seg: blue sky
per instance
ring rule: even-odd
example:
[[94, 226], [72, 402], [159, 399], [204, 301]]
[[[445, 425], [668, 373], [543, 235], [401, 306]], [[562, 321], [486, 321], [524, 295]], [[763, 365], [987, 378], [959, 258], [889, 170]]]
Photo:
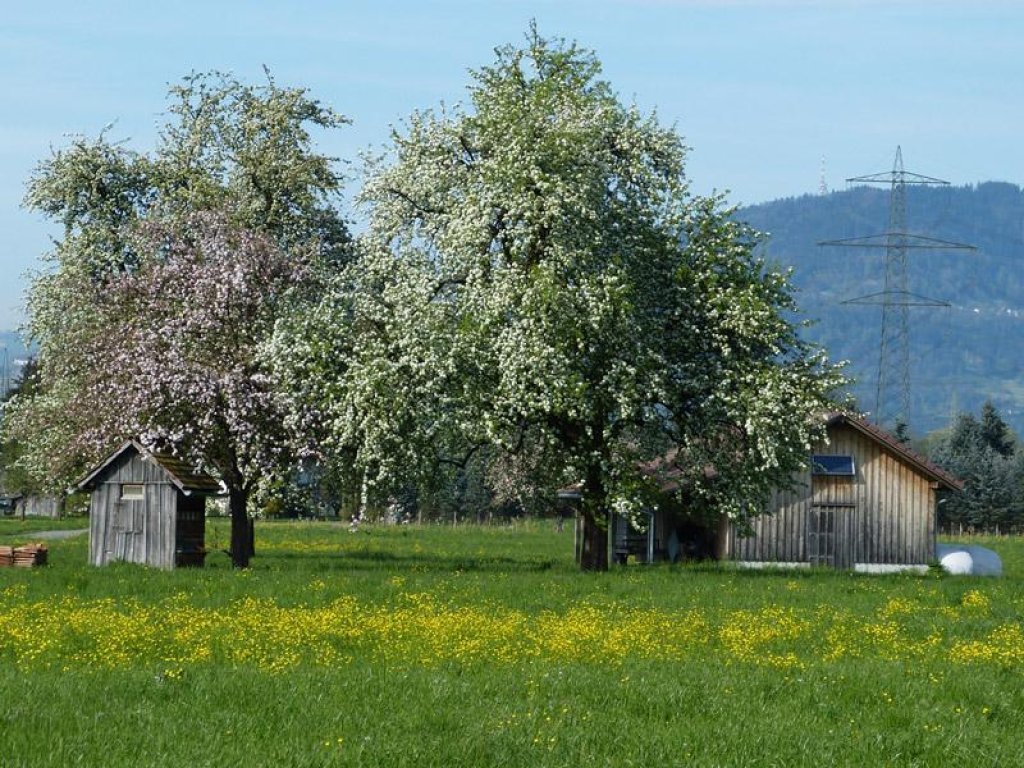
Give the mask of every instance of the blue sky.
[[[15, 327], [23, 318], [24, 273], [40, 267], [54, 230], [38, 215], [19, 208], [26, 180], [35, 165], [74, 134], [93, 136], [113, 122], [109, 135], [143, 151], [153, 147], [168, 85], [191, 71], [221, 70], [257, 83], [266, 64], [280, 84], [301, 86], [355, 121], [352, 126], [320, 138], [323, 151], [354, 162], [361, 150], [384, 145], [390, 128], [413, 110], [463, 101], [470, 68], [490, 63], [495, 45], [521, 41], [532, 18], [544, 35], [571, 38], [598, 52], [607, 78], [623, 99], [657, 111], [663, 123], [674, 125], [692, 149], [688, 169], [695, 191], [728, 190], [731, 201], [746, 204], [818, 191], [823, 156], [828, 186], [842, 189], [845, 177], [887, 170], [900, 143], [908, 169], [963, 184], [994, 179], [1024, 184], [1024, 4], [1013, 0], [626, 0], [474, 0], [349, 2], [173, 0], [159, 5], [129, 0], [53, 1], [46, 3], [7, 3], [0, 21], [0, 229], [0, 329]], [[349, 195], [358, 188], [358, 163], [352, 163]]]

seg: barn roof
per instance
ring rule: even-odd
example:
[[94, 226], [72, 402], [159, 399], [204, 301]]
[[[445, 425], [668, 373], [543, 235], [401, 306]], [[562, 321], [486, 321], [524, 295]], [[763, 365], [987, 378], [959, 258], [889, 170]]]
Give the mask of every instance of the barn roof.
[[118, 459], [129, 451], [134, 451], [144, 458], [160, 466], [166, 473], [172, 483], [183, 493], [216, 494], [221, 491], [221, 484], [212, 476], [193, 467], [172, 454], [152, 452], [147, 450], [136, 441], [130, 439], [114, 452], [76, 485], [76, 491], [91, 490], [99, 476]]
[[884, 430], [862, 419], [847, 413], [835, 412], [827, 415], [826, 422], [828, 427], [846, 424], [861, 434], [879, 444], [921, 474], [949, 490], [963, 490], [964, 482], [916, 452]]
[[[844, 412], [833, 412], [825, 415], [826, 426], [830, 427], [845, 424], [877, 443], [910, 466], [920, 474], [950, 490], [963, 490], [964, 482], [916, 452], [884, 430], [860, 418]], [[673, 449], [663, 456], [638, 465], [645, 476], [658, 478], [660, 490], [666, 493], [678, 490], [683, 473], [677, 463], [678, 451]], [[565, 499], [579, 499], [582, 489], [582, 482], [558, 490], [558, 497]], [[716, 474], [714, 467], [709, 465], [704, 468], [704, 476], [710, 479]]]

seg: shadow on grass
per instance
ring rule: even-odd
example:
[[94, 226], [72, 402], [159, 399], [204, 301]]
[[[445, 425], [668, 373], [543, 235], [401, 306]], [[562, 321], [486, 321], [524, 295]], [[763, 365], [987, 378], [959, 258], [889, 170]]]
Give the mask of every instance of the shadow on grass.
[[257, 545], [257, 558], [253, 560], [255, 566], [270, 565], [274, 562], [287, 563], [290, 569], [308, 562], [308, 567], [320, 570], [343, 570], [348, 571], [401, 570], [439, 572], [541, 572], [551, 570], [557, 561], [549, 558], [519, 559], [503, 556], [476, 557], [441, 553], [399, 553], [379, 551], [343, 550], [335, 554], [318, 553], [306, 553], [298, 551], [272, 551], [260, 556]]

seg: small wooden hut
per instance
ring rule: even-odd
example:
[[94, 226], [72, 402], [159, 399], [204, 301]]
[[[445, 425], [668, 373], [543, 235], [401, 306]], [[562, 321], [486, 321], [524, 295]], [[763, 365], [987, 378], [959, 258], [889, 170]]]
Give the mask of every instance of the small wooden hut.
[[173, 455], [150, 452], [134, 441], [128, 441], [112, 454], [77, 485], [78, 491], [90, 492], [90, 564], [100, 566], [119, 560], [165, 568], [180, 566], [202, 566], [205, 555], [205, 498], [220, 493], [220, 483], [208, 474], [197, 471]]

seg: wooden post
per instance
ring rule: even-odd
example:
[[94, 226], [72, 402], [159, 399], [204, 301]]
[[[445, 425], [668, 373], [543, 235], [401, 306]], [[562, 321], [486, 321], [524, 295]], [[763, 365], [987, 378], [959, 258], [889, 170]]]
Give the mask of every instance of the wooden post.
[[729, 545], [729, 537], [731, 522], [728, 515], [723, 514], [719, 516], [716, 530], [715, 553], [715, 558], [720, 561], [730, 558]]

